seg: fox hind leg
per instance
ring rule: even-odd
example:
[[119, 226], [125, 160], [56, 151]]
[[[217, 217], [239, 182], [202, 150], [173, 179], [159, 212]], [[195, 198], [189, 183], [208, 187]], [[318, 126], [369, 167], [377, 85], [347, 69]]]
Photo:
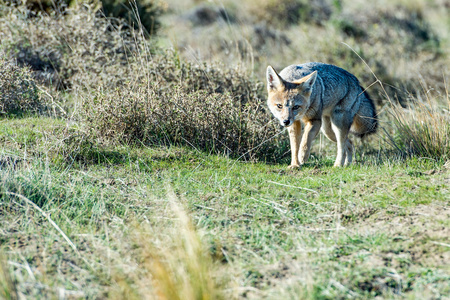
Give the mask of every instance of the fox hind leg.
[[327, 116], [322, 118], [322, 128], [321, 126], [322, 131], [329, 140], [335, 143], [336, 143], [336, 137], [333, 130], [332, 129], [331, 124], [330, 117]]
[[348, 137], [350, 127], [352, 122], [352, 118], [348, 114], [348, 113], [340, 109], [336, 109], [331, 117], [331, 128], [334, 133], [336, 139], [337, 145], [337, 151], [336, 160], [334, 166], [338, 167], [350, 164], [352, 160], [353, 151], [353, 147], [351, 142]]
[[[327, 138], [331, 141], [335, 143], [337, 143], [336, 135], [335, 134], [332, 128], [330, 117], [323, 117], [322, 120], [322, 131]], [[351, 140], [348, 137], [345, 143], [344, 153], [345, 151], [345, 158], [344, 165], [348, 165], [352, 163], [353, 148]]]
[[344, 166], [347, 166], [351, 164], [352, 162], [353, 150], [353, 146], [352, 142], [348, 137], [347, 139], [345, 149], [346, 153], [346, 157], [345, 159]]

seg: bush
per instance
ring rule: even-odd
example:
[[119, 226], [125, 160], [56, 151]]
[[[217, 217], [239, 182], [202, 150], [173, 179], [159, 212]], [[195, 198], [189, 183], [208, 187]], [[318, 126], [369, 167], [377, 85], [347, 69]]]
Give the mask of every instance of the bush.
[[6, 48], [9, 55], [17, 59], [20, 64], [30, 66], [34, 77], [38, 82], [57, 88], [61, 90], [91, 88], [107, 82], [112, 84], [122, 79], [129, 57], [140, 51], [137, 47], [144, 46], [143, 37], [129, 29], [124, 22], [116, 19], [107, 19], [96, 15], [96, 7], [92, 5], [85, 5], [76, 9], [66, 9], [64, 14], [56, 14], [52, 15], [40, 14], [32, 16], [24, 6], [10, 7], [0, 6], [3, 10], [3, 16], [0, 20], [0, 32], [2, 32], [2, 47]]
[[[153, 56], [146, 67], [148, 71], [148, 77], [159, 84], [160, 87], [171, 88], [177, 86], [188, 92], [203, 90], [209, 93], [218, 93], [222, 94], [227, 93], [241, 101], [245, 102], [252, 99], [265, 96], [265, 92], [261, 83], [251, 80], [245, 72], [238, 69], [227, 68], [219, 65], [195, 64], [181, 60], [176, 52], [172, 51], [166, 51]], [[141, 68], [142, 64], [138, 62], [138, 67]]]
[[7, 60], [4, 54], [0, 52], [0, 114], [6, 116], [19, 116], [46, 111], [46, 106], [42, 103], [39, 90], [33, 80], [29, 69], [20, 67], [12, 61]]
[[26, 0], [13, 0], [8, 3], [26, 7], [29, 11], [29, 16], [36, 16], [43, 12], [49, 15], [65, 14], [71, 10], [78, 9], [83, 5], [91, 5], [96, 11], [101, 7], [103, 13], [107, 16], [121, 19], [127, 22], [128, 25], [138, 29], [141, 24], [147, 34], [155, 35], [160, 27], [159, 17], [165, 10], [164, 2], [153, 0], [134, 1], [124, 0], [96, 0], [92, 1], [86, 0]]
[[274, 155], [279, 155], [287, 150], [286, 139], [280, 139], [279, 135], [272, 141], [265, 143], [279, 131], [268, 113], [264, 111], [265, 104], [259, 99], [244, 102], [228, 94], [209, 93], [202, 91], [188, 93], [178, 86], [170, 89], [161, 88], [156, 84], [149, 86], [143, 84], [139, 87], [130, 85], [126, 88], [122, 88], [106, 94], [98, 93], [94, 96], [85, 99], [82, 114], [85, 118], [88, 131], [92, 137], [104, 143], [124, 143], [152, 145], [186, 145], [214, 153], [222, 153], [236, 157], [243, 155], [249, 159], [261, 159], [272, 160]]

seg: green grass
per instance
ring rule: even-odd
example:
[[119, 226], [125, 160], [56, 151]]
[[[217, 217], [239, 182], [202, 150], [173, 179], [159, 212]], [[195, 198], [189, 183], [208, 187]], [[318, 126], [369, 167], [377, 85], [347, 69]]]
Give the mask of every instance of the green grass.
[[[181, 278], [195, 278], [189, 263], [181, 269], [173, 269], [168, 261], [193, 261], [192, 256], [174, 258], [166, 255], [183, 246], [176, 246], [184, 231], [177, 221], [180, 217], [171, 208], [174, 201], [185, 210], [198, 232], [193, 234], [201, 240], [200, 252], [213, 259], [208, 266], [220, 294], [233, 298], [334, 299], [383, 297], [420, 299], [444, 297], [450, 293], [447, 282], [450, 278], [448, 259], [449, 249], [449, 172], [441, 162], [419, 159], [378, 161], [370, 157], [347, 168], [331, 168], [333, 156], [318, 156], [299, 171], [287, 170], [287, 158], [278, 164], [250, 163], [203, 153], [189, 148], [133, 148], [125, 146], [97, 149], [96, 159], [71, 163], [48, 150], [49, 139], [62, 136], [63, 122], [44, 118], [30, 118], [18, 120], [2, 120], [0, 136], [4, 146], [1, 152], [1, 232], [0, 239], [8, 269], [18, 293], [35, 299], [48, 299], [62, 294], [80, 298], [152, 298], [165, 281], [152, 281], [149, 272], [159, 260], [165, 275], [188, 274]], [[28, 202], [11, 193], [19, 194], [36, 204], [54, 221], [54, 225]], [[60, 228], [75, 246], [76, 251], [56, 228]], [[158, 261], [149, 254], [157, 252]], [[174, 281], [178, 287], [183, 280]]]

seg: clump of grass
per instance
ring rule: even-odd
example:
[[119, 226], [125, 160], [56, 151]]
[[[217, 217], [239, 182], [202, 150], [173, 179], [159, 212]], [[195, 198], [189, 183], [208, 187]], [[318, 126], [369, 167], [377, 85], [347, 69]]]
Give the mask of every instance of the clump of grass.
[[29, 68], [23, 67], [19, 67], [14, 61], [6, 59], [3, 53], [0, 52], [0, 116], [22, 116], [28, 114], [43, 112], [47, 109], [41, 98], [39, 90], [31, 75]]
[[430, 158], [438, 160], [445, 160], [450, 159], [450, 101], [449, 97], [430, 96], [427, 94], [426, 101], [422, 101], [418, 98], [408, 103], [406, 109], [392, 103], [391, 110], [395, 132], [393, 136], [389, 136], [389, 141], [394, 147], [400, 151], [403, 156], [409, 157], [414, 156]]
[[[187, 299], [191, 300], [198, 299], [224, 299], [224, 295], [219, 277], [225, 276], [218, 274], [218, 269], [186, 212], [172, 191], [169, 195], [169, 215], [173, 218], [163, 236], [146, 226], [137, 226], [130, 235], [134, 250], [134, 255], [141, 268], [139, 275], [133, 274], [127, 281], [118, 274], [113, 276], [118, 284], [117, 288], [110, 293], [112, 298], [143, 299], [170, 299], [176, 300]], [[147, 287], [151, 282], [151, 290]]]

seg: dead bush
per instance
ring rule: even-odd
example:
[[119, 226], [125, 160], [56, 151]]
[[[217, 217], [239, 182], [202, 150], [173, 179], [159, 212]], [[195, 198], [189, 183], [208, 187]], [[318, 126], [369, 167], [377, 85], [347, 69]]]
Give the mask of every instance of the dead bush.
[[36, 81], [61, 90], [76, 89], [101, 85], [104, 82], [113, 83], [122, 79], [130, 54], [139, 52], [137, 47], [144, 46], [142, 35], [136, 34], [121, 20], [104, 18], [96, 14], [98, 7], [86, 4], [73, 9], [67, 8], [64, 14], [30, 14], [29, 9], [22, 5], [12, 6], [1, 6], [0, 30], [2, 41], [2, 45], [7, 51], [10, 57], [16, 58], [20, 64], [30, 66]]
[[46, 106], [41, 100], [40, 94], [35, 82], [33, 81], [30, 70], [27, 68], [20, 67], [13, 61], [6, 59], [4, 54], [0, 52], [0, 116], [21, 116], [34, 113], [43, 112], [46, 110]]

